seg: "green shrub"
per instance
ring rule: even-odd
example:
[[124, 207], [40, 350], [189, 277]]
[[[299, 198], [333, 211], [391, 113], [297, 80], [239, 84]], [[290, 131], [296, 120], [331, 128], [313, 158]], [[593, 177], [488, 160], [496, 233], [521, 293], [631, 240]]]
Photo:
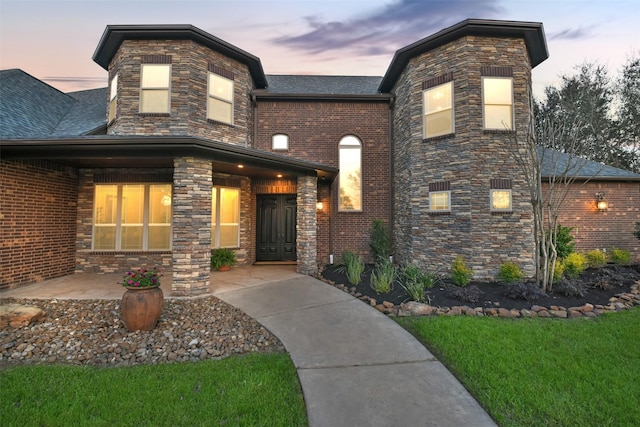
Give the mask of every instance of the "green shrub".
[[361, 277], [365, 269], [365, 264], [361, 257], [357, 255], [351, 251], [344, 251], [342, 254], [342, 265], [337, 268], [337, 271], [344, 272], [346, 273], [349, 282], [354, 285], [358, 285], [361, 281]]
[[619, 265], [625, 265], [631, 263], [631, 255], [630, 251], [617, 248], [612, 248], [610, 251], [610, 258], [613, 263]]
[[523, 279], [524, 275], [521, 269], [517, 263], [508, 261], [502, 264], [496, 278], [499, 281], [507, 284], [517, 282]]
[[423, 270], [417, 266], [412, 264], [409, 264], [404, 267], [400, 273], [404, 283], [402, 285], [413, 301], [423, 302], [425, 298], [424, 292], [426, 288], [431, 288], [441, 280], [437, 274]]
[[565, 227], [557, 224], [556, 242], [556, 246], [557, 256], [560, 258], [565, 258], [574, 252], [575, 243], [573, 241], [573, 237], [570, 232], [575, 229], [572, 227]]
[[372, 250], [376, 264], [379, 263], [381, 258], [388, 259], [391, 254], [391, 234], [385, 222], [379, 219], [377, 219], [372, 221], [372, 225], [369, 232], [370, 238], [370, 247]]
[[564, 274], [569, 278], [576, 278], [587, 268], [588, 264], [586, 256], [580, 253], [575, 252], [570, 254], [563, 260], [564, 270]]
[[465, 287], [470, 283], [472, 276], [473, 272], [471, 268], [467, 267], [466, 263], [462, 255], [458, 255], [453, 262], [452, 267], [452, 274], [451, 278], [454, 284], [460, 287]]
[[607, 256], [603, 251], [598, 249], [594, 249], [586, 253], [586, 256], [589, 267], [600, 267], [606, 264], [607, 260]]
[[564, 275], [565, 267], [564, 263], [562, 259], [556, 259], [554, 272], [553, 277], [554, 281], [557, 281], [561, 279]]
[[219, 248], [213, 250], [211, 256], [211, 268], [217, 270], [222, 267], [227, 266], [232, 266], [236, 264], [236, 255], [234, 251], [228, 248]]
[[393, 287], [393, 283], [397, 276], [397, 272], [396, 268], [388, 258], [380, 258], [379, 264], [372, 273], [370, 287], [379, 294], [385, 294], [390, 292]]

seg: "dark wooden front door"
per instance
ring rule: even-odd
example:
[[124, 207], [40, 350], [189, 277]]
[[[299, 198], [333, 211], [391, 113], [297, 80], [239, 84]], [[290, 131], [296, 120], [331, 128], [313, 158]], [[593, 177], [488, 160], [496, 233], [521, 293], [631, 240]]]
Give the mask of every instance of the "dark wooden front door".
[[257, 214], [257, 242], [256, 261], [296, 261], [296, 218], [297, 208], [296, 195], [264, 195], [257, 198], [258, 211]]

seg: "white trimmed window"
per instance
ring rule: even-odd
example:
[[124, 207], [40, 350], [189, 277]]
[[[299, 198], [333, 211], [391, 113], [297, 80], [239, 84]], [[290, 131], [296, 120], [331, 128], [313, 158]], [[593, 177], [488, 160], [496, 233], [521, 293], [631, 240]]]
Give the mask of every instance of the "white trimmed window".
[[339, 211], [362, 211], [361, 163], [362, 149], [362, 145], [359, 139], [354, 136], [345, 136], [340, 140], [339, 145], [339, 203], [338, 207]]
[[289, 146], [289, 136], [285, 134], [275, 134], [272, 138], [272, 149], [275, 150], [288, 150]]
[[451, 191], [433, 191], [429, 193], [429, 210], [432, 212], [451, 212]]
[[116, 118], [117, 94], [118, 93], [117, 89], [118, 81], [118, 74], [114, 74], [116, 75], [111, 79], [110, 84], [110, 95], [108, 115], [108, 121], [109, 123]]
[[135, 184], [96, 184], [94, 198], [93, 245], [93, 250], [100, 251], [144, 251], [171, 250], [171, 200], [172, 184]]
[[224, 77], [209, 71], [208, 86], [207, 118], [222, 123], [233, 124], [233, 104], [234, 84], [233, 80]]
[[240, 217], [240, 188], [216, 187], [214, 186], [212, 190], [212, 231], [211, 248], [234, 248], [239, 247]]
[[140, 108], [140, 113], [170, 113], [170, 88], [171, 64], [141, 64], [141, 85]]
[[513, 79], [510, 77], [490, 77], [486, 76], [482, 78], [482, 84], [484, 113], [484, 128], [492, 130], [513, 130]]
[[429, 138], [454, 133], [453, 92], [453, 82], [451, 81], [427, 89], [423, 91], [424, 138]]
[[500, 212], [502, 211], [507, 212], [512, 212], [512, 190], [508, 189], [491, 189], [490, 192], [490, 201], [491, 205], [490, 207], [491, 211]]

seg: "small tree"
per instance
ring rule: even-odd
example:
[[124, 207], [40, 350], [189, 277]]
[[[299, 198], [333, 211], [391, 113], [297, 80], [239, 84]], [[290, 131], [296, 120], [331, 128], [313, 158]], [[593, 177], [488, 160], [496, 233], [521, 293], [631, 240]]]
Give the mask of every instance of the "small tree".
[[372, 221], [372, 225], [369, 232], [370, 238], [370, 246], [376, 263], [379, 263], [381, 259], [388, 259], [392, 252], [391, 239], [391, 234], [385, 222], [379, 219], [377, 219]]

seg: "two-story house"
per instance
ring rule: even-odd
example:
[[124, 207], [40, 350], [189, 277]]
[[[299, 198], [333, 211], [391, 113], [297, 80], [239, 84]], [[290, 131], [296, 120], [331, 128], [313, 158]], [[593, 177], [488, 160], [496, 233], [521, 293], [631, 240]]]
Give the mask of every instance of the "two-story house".
[[190, 25], [108, 25], [92, 58], [108, 72], [109, 89], [62, 94], [17, 70], [5, 71], [2, 84], [6, 100], [2, 118], [8, 130], [2, 131], [2, 241], [1, 286], [6, 287], [82, 271], [99, 272], [123, 271], [141, 265], [158, 265], [172, 271], [173, 294], [194, 295], [208, 290], [211, 248], [233, 247], [241, 263], [296, 262], [299, 273], [312, 274], [348, 249], [369, 257], [369, 229], [373, 220], [381, 219], [392, 229], [396, 261], [446, 269], [457, 255], [464, 255], [477, 277], [492, 277], [504, 261], [517, 261], [529, 274], [533, 273], [533, 230], [531, 209], [523, 175], [509, 154], [514, 133], [528, 130], [531, 69], [549, 57], [541, 23], [468, 19], [397, 51], [384, 77], [265, 75], [259, 58]]

